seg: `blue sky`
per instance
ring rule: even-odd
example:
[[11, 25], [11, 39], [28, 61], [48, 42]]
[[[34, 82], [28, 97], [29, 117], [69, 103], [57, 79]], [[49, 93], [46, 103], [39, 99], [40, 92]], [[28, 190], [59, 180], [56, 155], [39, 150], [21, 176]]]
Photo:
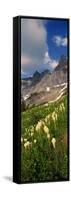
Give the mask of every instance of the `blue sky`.
[[67, 20], [52, 20], [32, 19], [22, 18], [21, 21], [21, 75], [25, 77], [32, 76], [33, 74], [36, 70], [40, 72], [44, 71], [46, 69], [54, 70], [57, 65], [61, 55], [67, 55]]
[[47, 31], [47, 41], [49, 49], [49, 54], [56, 59], [59, 59], [60, 55], [64, 54], [65, 56], [67, 53], [67, 46], [62, 46], [60, 45], [59, 47], [55, 45], [55, 44], [52, 39], [55, 35], [58, 35], [63, 38], [66, 37], [67, 37], [67, 21], [65, 20], [49, 20], [48, 22], [47, 20], [45, 27]]

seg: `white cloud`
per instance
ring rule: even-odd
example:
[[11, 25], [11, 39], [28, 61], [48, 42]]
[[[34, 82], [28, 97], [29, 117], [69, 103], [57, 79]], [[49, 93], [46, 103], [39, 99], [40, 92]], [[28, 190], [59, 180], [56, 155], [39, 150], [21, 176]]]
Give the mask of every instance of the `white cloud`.
[[[47, 33], [43, 25], [42, 20], [32, 19], [22, 19], [21, 24], [21, 47], [22, 57], [21, 64], [22, 62], [22, 66], [25, 70], [25, 67], [28, 67], [28, 64], [31, 64], [32, 66], [33, 62], [35, 66], [38, 62], [40, 64], [42, 62], [45, 52], [47, 49], [47, 45], [46, 41]], [[29, 61], [31, 61], [30, 63], [26, 63]]]
[[50, 57], [48, 52], [46, 52], [45, 55], [44, 60], [44, 64], [48, 64], [49, 67], [54, 68], [58, 65], [58, 61], [54, 59], [53, 59]]
[[58, 62], [50, 58], [48, 50], [47, 39], [47, 32], [45, 28], [42, 20], [32, 19], [21, 19], [21, 65], [22, 71], [28, 73], [28, 69], [30, 72], [31, 73], [35, 71], [35, 70], [39, 70], [40, 66], [45, 64], [45, 67], [48, 67], [48, 65], [53, 68], [54, 67], [55, 67], [57, 63]]
[[67, 46], [67, 37], [62, 37], [58, 35], [57, 35], [55, 36], [54, 36], [53, 40], [58, 47], [61, 46]]
[[62, 44], [63, 46], [67, 46], [67, 37], [63, 38]]

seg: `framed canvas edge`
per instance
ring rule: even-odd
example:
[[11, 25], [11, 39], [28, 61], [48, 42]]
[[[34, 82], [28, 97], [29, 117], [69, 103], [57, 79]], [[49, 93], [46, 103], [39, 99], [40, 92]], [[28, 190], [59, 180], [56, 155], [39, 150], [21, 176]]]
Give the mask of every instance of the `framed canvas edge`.
[[[18, 98], [18, 124], [17, 128], [18, 138], [15, 139], [17, 139], [16, 142], [18, 142], [19, 151], [18, 157], [18, 161], [16, 164], [15, 162], [16, 166], [17, 169], [17, 163], [19, 163], [19, 166], [17, 170], [18, 170], [18, 175], [19, 175], [20, 172], [20, 176], [15, 177], [14, 175], [14, 158], [13, 160], [13, 182], [17, 183], [22, 184], [43, 183], [55, 182], [59, 182], [70, 181], [70, 114], [69, 110], [70, 102], [70, 91], [69, 93], [70, 87], [70, 49], [69, 45], [70, 39], [70, 19], [68, 18], [51, 17], [34, 16], [22, 15], [18, 15], [20, 16], [13, 17], [13, 23], [15, 19], [18, 21], [18, 45], [17, 43], [18, 47], [17, 59], [18, 63], [18, 73], [14, 75], [15, 71], [14, 73], [14, 52], [13, 53], [13, 78], [15, 75], [15, 79], [16, 79], [18, 75], [18, 83], [16, 88], [18, 92], [17, 96]], [[68, 78], [67, 76], [68, 80], [68, 117], [67, 115], [68, 119], [68, 146], [67, 144], [68, 148], [68, 175], [67, 179], [63, 180], [59, 179], [61, 180], [53, 180], [33, 182], [21, 182], [21, 138], [20, 140], [21, 136], [21, 77], [20, 79], [21, 75], [21, 21], [22, 17], [24, 20], [24, 18], [29, 19], [27, 18], [32, 19], [41, 19], [46, 20], [44, 19], [53, 20], [62, 20], [60, 21], [64, 20], [67, 21], [67, 28], [68, 44], [67, 52], [68, 58], [68, 74], [67, 72]], [[14, 141], [15, 143], [14, 138], [14, 109], [16, 113], [16, 107], [15, 109], [14, 107], [14, 97], [13, 100], [13, 158], [14, 156], [14, 152], [15, 154], [16, 148], [14, 146]], [[13, 47], [14, 45], [14, 34], [13, 36]], [[13, 87], [13, 98], [14, 96], [14, 85]], [[14, 51], [14, 49], [12, 50]], [[20, 77], [19, 75], [20, 73]], [[19, 97], [18, 95], [19, 93]]]

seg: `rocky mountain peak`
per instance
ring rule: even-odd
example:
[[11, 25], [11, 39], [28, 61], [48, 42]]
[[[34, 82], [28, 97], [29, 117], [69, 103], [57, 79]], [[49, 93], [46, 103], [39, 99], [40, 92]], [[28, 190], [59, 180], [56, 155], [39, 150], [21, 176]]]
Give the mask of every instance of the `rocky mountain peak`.
[[67, 65], [67, 59], [65, 55], [63, 55], [60, 57], [59, 64], [60, 66], [64, 66]]
[[40, 77], [40, 73], [36, 70], [33, 75], [33, 78], [38, 77]]
[[55, 69], [55, 71], [59, 71], [62, 70], [67, 69], [67, 57], [65, 55], [61, 55], [59, 62], [59, 63]]

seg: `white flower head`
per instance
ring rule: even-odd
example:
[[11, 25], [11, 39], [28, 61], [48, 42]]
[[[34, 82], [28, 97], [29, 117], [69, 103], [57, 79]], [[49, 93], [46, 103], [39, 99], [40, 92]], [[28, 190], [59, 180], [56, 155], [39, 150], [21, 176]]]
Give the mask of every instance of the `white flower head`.
[[64, 103], [63, 102], [61, 103], [62, 107], [64, 107]]
[[33, 136], [34, 134], [34, 132], [30, 132], [32, 133], [29, 135]]
[[63, 111], [64, 110], [65, 112], [65, 108], [64, 103], [61, 103], [59, 109], [61, 111]]
[[47, 134], [49, 134], [49, 128], [45, 125], [43, 128], [44, 132]]
[[39, 121], [38, 122], [36, 126], [36, 131], [38, 131], [42, 128], [45, 123], [41, 120]]
[[57, 113], [54, 111], [52, 114], [52, 118], [54, 122], [57, 120]]
[[50, 134], [48, 132], [47, 137], [49, 140], [50, 138]]
[[34, 143], [36, 143], [36, 139], [34, 139]]
[[26, 148], [30, 146], [30, 142], [28, 140], [26, 143], [25, 141], [24, 147]]
[[54, 149], [56, 144], [56, 139], [53, 137], [51, 141], [51, 142], [53, 146]]
[[24, 138], [24, 142], [27, 142], [27, 138]]
[[46, 123], [49, 122], [50, 118], [50, 114], [49, 114], [45, 117], [45, 121]]

